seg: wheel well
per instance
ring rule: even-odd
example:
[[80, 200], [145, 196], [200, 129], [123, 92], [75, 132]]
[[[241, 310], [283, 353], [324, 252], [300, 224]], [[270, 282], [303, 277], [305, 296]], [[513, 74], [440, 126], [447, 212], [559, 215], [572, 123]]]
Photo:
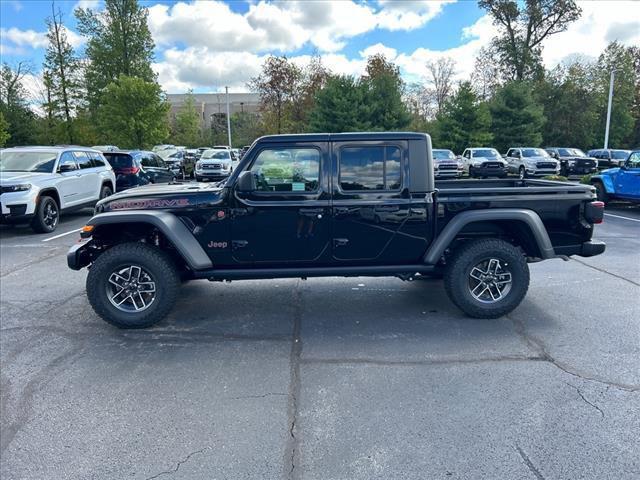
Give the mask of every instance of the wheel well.
[[542, 253], [537, 243], [530, 227], [526, 222], [517, 220], [501, 220], [496, 221], [481, 221], [469, 223], [458, 232], [450, 248], [455, 249], [459, 247], [463, 242], [480, 238], [499, 238], [505, 240], [514, 245], [521, 248], [528, 257], [542, 257]]
[[58, 208], [62, 208], [61, 204], [60, 199], [58, 192], [54, 189], [47, 189], [40, 192], [39, 191], [38, 200], [39, 202], [40, 197], [47, 196], [48, 196], [54, 199], [54, 200], [57, 204]]
[[115, 192], [115, 187], [111, 181], [112, 180], [105, 180], [102, 182], [102, 186], [101, 188], [105, 186], [109, 186], [114, 194]]
[[131, 242], [139, 242], [154, 246], [168, 253], [174, 261], [180, 271], [187, 271], [188, 269], [186, 262], [170, 240], [166, 237], [162, 231], [149, 223], [139, 222], [125, 223], [98, 225], [93, 232], [92, 237], [97, 247], [102, 250], [106, 250], [116, 245]]

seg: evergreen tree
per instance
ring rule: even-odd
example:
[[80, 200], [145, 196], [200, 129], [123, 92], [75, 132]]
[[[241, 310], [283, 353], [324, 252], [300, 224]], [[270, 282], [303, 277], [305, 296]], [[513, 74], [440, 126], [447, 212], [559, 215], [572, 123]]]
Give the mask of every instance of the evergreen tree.
[[46, 73], [45, 82], [49, 97], [47, 104], [47, 115], [53, 117], [61, 117], [64, 122], [64, 142], [71, 144], [75, 142], [73, 130], [73, 120], [76, 104], [80, 97], [80, 90], [79, 61], [74, 52], [73, 48], [68, 41], [65, 29], [62, 22], [62, 15], [60, 11], [56, 12], [52, 3], [52, 15], [46, 19], [46, 23], [48, 28], [47, 37], [49, 43], [45, 54], [44, 69]]
[[88, 39], [85, 50], [88, 63], [85, 75], [88, 98], [92, 112], [96, 109], [106, 86], [123, 75], [130, 77], [137, 77], [147, 82], [155, 82], [155, 75], [151, 67], [153, 57], [154, 43], [147, 24], [148, 10], [140, 6], [137, 0], [105, 0], [104, 9], [98, 12], [80, 8], [75, 11], [79, 32]]
[[493, 138], [490, 131], [491, 117], [486, 103], [479, 101], [470, 82], [463, 82], [452, 98], [446, 102], [442, 113], [438, 116], [439, 126], [439, 147], [448, 148], [460, 154], [465, 148], [490, 146]]
[[154, 144], [162, 142], [168, 136], [168, 115], [169, 105], [165, 100], [163, 92], [156, 82], [148, 82], [140, 78], [121, 75], [118, 80], [109, 84], [104, 91], [98, 114], [103, 140], [123, 148], [147, 148]]
[[530, 86], [525, 82], [513, 81], [508, 83], [498, 91], [490, 104], [490, 110], [492, 118], [492, 131], [494, 138], [493, 144], [499, 151], [504, 152], [510, 147], [517, 146], [524, 146], [539, 147], [542, 141], [542, 128], [545, 120], [542, 107], [534, 101]]
[[197, 147], [201, 140], [200, 115], [196, 108], [195, 99], [192, 90], [189, 90], [185, 96], [182, 106], [176, 115], [173, 127], [173, 140], [176, 145], [184, 145], [190, 147]]
[[370, 129], [370, 124], [368, 123], [369, 113], [366, 102], [367, 92], [364, 85], [350, 76], [338, 75], [329, 77], [324, 88], [316, 94], [314, 109], [311, 112], [309, 129], [313, 132], [323, 132], [332, 133], [362, 131]]
[[387, 61], [383, 55], [375, 55], [369, 58], [366, 69], [367, 73], [361, 81], [366, 93], [365, 103], [368, 107], [368, 118], [364, 123], [368, 124], [370, 129], [385, 131], [403, 130], [411, 123], [412, 117], [402, 99], [404, 85], [398, 67], [392, 63]]

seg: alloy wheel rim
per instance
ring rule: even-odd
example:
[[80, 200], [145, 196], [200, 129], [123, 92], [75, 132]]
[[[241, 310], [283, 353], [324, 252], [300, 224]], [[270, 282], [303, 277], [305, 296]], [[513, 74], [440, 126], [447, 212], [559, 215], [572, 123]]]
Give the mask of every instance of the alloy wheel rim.
[[49, 202], [45, 205], [43, 218], [43, 222], [47, 227], [52, 228], [56, 226], [58, 218], [58, 214], [57, 209], [52, 202]]
[[473, 298], [482, 303], [495, 303], [501, 301], [510, 291], [512, 287], [512, 275], [508, 268], [509, 264], [493, 257], [480, 262], [470, 269], [468, 280], [468, 289]]
[[136, 313], [141, 312], [147, 309], [152, 305], [156, 298], [156, 284], [151, 274], [139, 265], [120, 266], [110, 274], [107, 283], [107, 295], [112, 305], [121, 311], [129, 313]]

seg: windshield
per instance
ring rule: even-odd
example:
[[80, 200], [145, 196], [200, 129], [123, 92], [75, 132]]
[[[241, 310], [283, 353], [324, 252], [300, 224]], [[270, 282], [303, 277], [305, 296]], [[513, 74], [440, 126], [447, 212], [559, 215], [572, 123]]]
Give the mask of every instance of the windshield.
[[548, 153], [545, 150], [537, 148], [528, 148], [520, 150], [522, 151], [522, 156], [525, 157], [549, 157]]
[[57, 153], [50, 151], [40, 151], [36, 152], [30, 151], [5, 151], [0, 153], [0, 171], [36, 172], [47, 173], [52, 173], [56, 162]]
[[201, 159], [217, 159], [226, 160], [230, 159], [230, 155], [229, 151], [225, 150], [224, 151], [218, 150], [208, 150], [203, 153]]
[[478, 150], [473, 150], [473, 157], [494, 158], [501, 158], [500, 155], [497, 150], [493, 149], [476, 149]]
[[455, 156], [453, 152], [449, 150], [433, 150], [433, 158], [437, 160], [455, 159]]
[[611, 153], [611, 157], [614, 159], [626, 159], [630, 153], [630, 151], [624, 150], [612, 150]]
[[577, 156], [584, 157], [586, 156], [584, 152], [579, 149], [571, 148], [558, 148], [557, 150], [559, 155], [562, 156]]

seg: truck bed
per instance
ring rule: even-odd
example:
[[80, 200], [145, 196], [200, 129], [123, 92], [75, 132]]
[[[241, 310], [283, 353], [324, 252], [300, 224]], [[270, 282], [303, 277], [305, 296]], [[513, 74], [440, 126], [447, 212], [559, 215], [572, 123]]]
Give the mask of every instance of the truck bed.
[[561, 198], [572, 199], [590, 199], [595, 198], [595, 189], [590, 185], [553, 181], [548, 180], [507, 178], [508, 179], [497, 179], [477, 180], [473, 179], [457, 180], [446, 180], [436, 181], [435, 185], [438, 192], [438, 202], [456, 202], [473, 199], [474, 201], [493, 200], [505, 201], [514, 200], [521, 201], [529, 199], [534, 200], [557, 200]]

